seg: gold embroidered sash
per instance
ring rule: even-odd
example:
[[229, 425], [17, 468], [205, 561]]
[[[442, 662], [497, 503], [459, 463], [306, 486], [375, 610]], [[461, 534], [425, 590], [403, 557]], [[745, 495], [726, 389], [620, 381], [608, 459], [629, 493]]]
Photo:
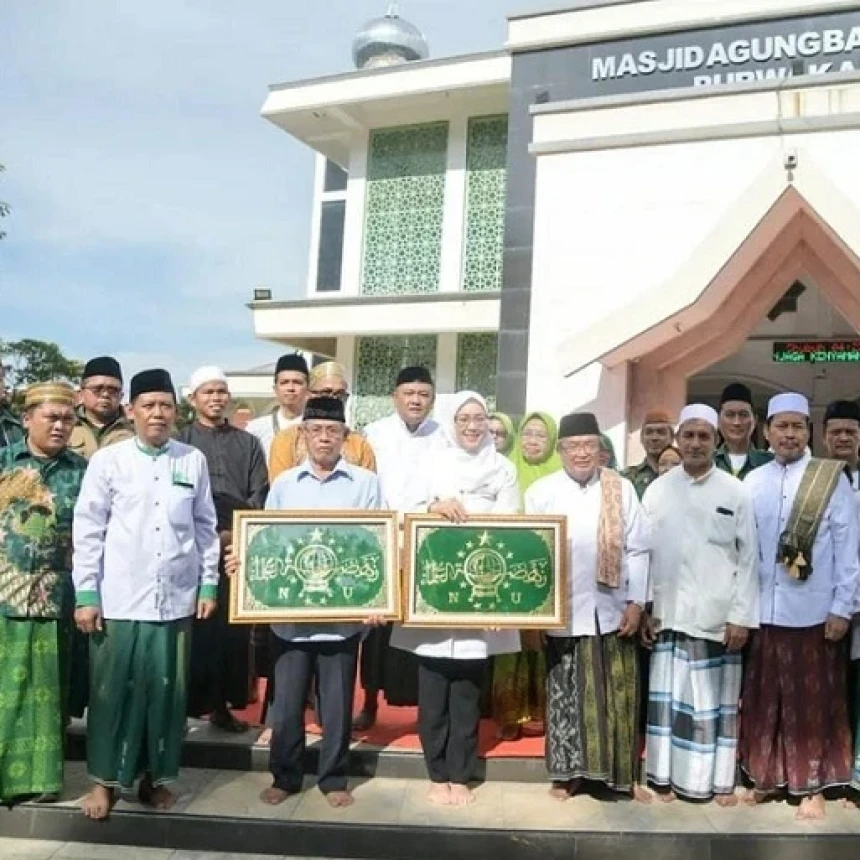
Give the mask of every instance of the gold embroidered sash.
[[621, 583], [623, 540], [622, 489], [622, 479], [617, 472], [604, 468], [600, 472], [601, 494], [601, 508], [598, 529], [598, 560], [596, 578], [598, 584], [611, 588], [618, 588]]
[[804, 471], [786, 527], [778, 540], [777, 561], [785, 566], [790, 576], [800, 581], [806, 581], [812, 574], [812, 548], [824, 514], [844, 468], [844, 464], [838, 461], [812, 458]]

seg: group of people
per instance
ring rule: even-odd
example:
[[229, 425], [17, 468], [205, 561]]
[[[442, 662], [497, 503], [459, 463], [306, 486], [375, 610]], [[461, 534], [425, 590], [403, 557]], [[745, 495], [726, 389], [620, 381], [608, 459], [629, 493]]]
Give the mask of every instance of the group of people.
[[[822, 426], [828, 460], [810, 456], [810, 405], [800, 393], [779, 394], [767, 404], [766, 452], [752, 444], [758, 424], [748, 388], [729, 385], [718, 408], [690, 403], [677, 417], [656, 409], [645, 416], [640, 436], [646, 459], [621, 474], [610, 442], [592, 413], [526, 415], [517, 428], [473, 390], [454, 394], [439, 420], [433, 417], [435, 386], [426, 367], [404, 367], [393, 381], [393, 413], [356, 432], [347, 427], [348, 373], [334, 361], [309, 368], [300, 355], [284, 355], [274, 370], [277, 409], [240, 429], [230, 423], [228, 379], [217, 366], [196, 370], [186, 389], [196, 420], [176, 433], [177, 395], [170, 374], [157, 368], [133, 376], [124, 410], [122, 369], [108, 356], [87, 362], [79, 392], [60, 381], [29, 386], [20, 422], [0, 405], [0, 801], [55, 798], [62, 789], [64, 733], [70, 715], [86, 707], [88, 772], [93, 784], [81, 807], [91, 819], [107, 818], [120, 790], [138, 784], [139, 799], [157, 810], [171, 808], [188, 715], [205, 715], [224, 732], [248, 729], [231, 711], [248, 703], [251, 650], [265, 651], [272, 783], [260, 799], [275, 806], [302, 789], [306, 709], [313, 706], [322, 729], [317, 784], [333, 807], [349, 806], [348, 761], [351, 732], [374, 724], [381, 695], [394, 704], [415, 704], [433, 803], [458, 806], [474, 801], [480, 716], [494, 714], [501, 739], [546, 732], [546, 764], [553, 798], [565, 802], [590, 781], [650, 803], [654, 794], [735, 805], [739, 768], [750, 785], [750, 804], [784, 792], [799, 799], [800, 817], [823, 817], [825, 789], [860, 784], [849, 706], [849, 631], [860, 600], [860, 530], [858, 516], [860, 409], [852, 402], [831, 403]], [[493, 629], [408, 629], [369, 617], [352, 624], [284, 623], [259, 632], [254, 648], [247, 628], [227, 624], [228, 580], [239, 567], [231, 533], [234, 510], [346, 509], [433, 513], [456, 524], [483, 513], [564, 514], [568, 523], [568, 625], [543, 635]], [[364, 692], [361, 709], [352, 715], [357, 677]]]

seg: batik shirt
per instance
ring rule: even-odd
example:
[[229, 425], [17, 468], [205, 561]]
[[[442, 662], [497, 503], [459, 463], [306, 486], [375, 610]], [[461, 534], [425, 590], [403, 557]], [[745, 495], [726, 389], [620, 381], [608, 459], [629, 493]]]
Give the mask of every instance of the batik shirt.
[[658, 478], [658, 473], [652, 468], [646, 459], [642, 463], [630, 467], [622, 472], [623, 477], [624, 477], [633, 483], [637, 496], [640, 501], [649, 485]]
[[23, 437], [23, 431], [20, 423], [16, 417], [4, 406], [0, 405], [0, 449], [20, 441]]
[[30, 451], [24, 440], [0, 449], [0, 616], [26, 618], [59, 618], [71, 606], [72, 530], [73, 512], [86, 468], [86, 460], [67, 450], [50, 459], [37, 458]]

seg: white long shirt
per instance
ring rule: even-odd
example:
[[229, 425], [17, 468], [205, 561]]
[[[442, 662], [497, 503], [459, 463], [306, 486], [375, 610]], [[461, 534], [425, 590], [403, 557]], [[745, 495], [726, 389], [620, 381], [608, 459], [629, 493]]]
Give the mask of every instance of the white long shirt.
[[272, 444], [277, 433], [284, 431], [301, 422], [301, 415], [293, 418], [286, 418], [279, 407], [277, 410], [250, 421], [245, 429], [259, 440], [265, 455], [266, 463], [269, 463]]
[[598, 535], [602, 493], [598, 472], [587, 485], [581, 486], [562, 469], [535, 482], [525, 495], [525, 514], [562, 514], [567, 516], [568, 552], [568, 625], [566, 630], [548, 631], [548, 635], [575, 637], [610, 633], [617, 631], [628, 602], [646, 603], [648, 594], [650, 532], [633, 484], [622, 477], [622, 501], [623, 543], [620, 587], [611, 589], [596, 582], [598, 558]]
[[[423, 629], [395, 627], [391, 639], [391, 646], [414, 652], [421, 657], [457, 659], [483, 659], [496, 654], [519, 652], [520, 648], [519, 632], [515, 630], [490, 631], [484, 630]], [[457, 479], [442, 468], [433, 470], [431, 459], [428, 482], [431, 498], [447, 499], [455, 496], [470, 514], [512, 514], [518, 512], [519, 502], [515, 468], [500, 454], [497, 463], [498, 474], [479, 493], [451, 492]]]
[[73, 524], [73, 578], [78, 605], [99, 605], [104, 618], [111, 620], [170, 621], [187, 617], [195, 613], [198, 596], [216, 598], [220, 548], [206, 459], [198, 449], [171, 439], [159, 455], [151, 453], [135, 437], [100, 450], [90, 460], [75, 509]]
[[426, 419], [414, 432], [410, 431], [400, 416], [395, 413], [371, 423], [364, 428], [364, 433], [375, 454], [378, 474], [382, 490], [384, 507], [402, 512], [414, 512], [426, 508], [428, 497], [426, 462], [437, 451], [446, 447], [448, 443], [439, 423], [432, 418]]
[[805, 581], [794, 580], [777, 560], [778, 541], [788, 522], [794, 500], [810, 456], [807, 452], [799, 461], [786, 465], [773, 461], [754, 470], [744, 480], [752, 498], [758, 535], [759, 555], [760, 623], [788, 627], [804, 628], [824, 623], [829, 613], [849, 620], [857, 610], [857, 592], [860, 581], [860, 558], [858, 554], [858, 519], [852, 489], [847, 478], [842, 475], [830, 500], [813, 544], [812, 575]]
[[650, 522], [652, 538], [651, 543], [650, 581], [654, 601], [653, 615], [661, 630], [671, 630], [699, 638], [723, 642], [727, 623], [748, 628], [758, 628], [759, 591], [757, 566], [758, 547], [751, 501], [746, 486], [735, 477], [715, 468], [700, 478], [693, 478], [681, 466], [670, 471], [649, 485], [642, 500], [643, 509]]

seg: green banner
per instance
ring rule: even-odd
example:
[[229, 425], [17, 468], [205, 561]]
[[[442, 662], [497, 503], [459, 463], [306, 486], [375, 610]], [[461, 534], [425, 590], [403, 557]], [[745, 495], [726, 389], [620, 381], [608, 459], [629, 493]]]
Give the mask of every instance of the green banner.
[[503, 527], [475, 528], [459, 526], [420, 526], [418, 532], [416, 562], [417, 596], [416, 609], [422, 613], [481, 613], [541, 615], [552, 613], [555, 601], [555, 566], [553, 534], [552, 529]]
[[378, 609], [386, 606], [385, 571], [385, 550], [386, 530], [384, 525], [329, 525], [275, 523], [266, 525], [254, 524], [248, 526], [245, 559], [245, 587], [250, 598], [247, 608], [251, 610], [284, 609]]

